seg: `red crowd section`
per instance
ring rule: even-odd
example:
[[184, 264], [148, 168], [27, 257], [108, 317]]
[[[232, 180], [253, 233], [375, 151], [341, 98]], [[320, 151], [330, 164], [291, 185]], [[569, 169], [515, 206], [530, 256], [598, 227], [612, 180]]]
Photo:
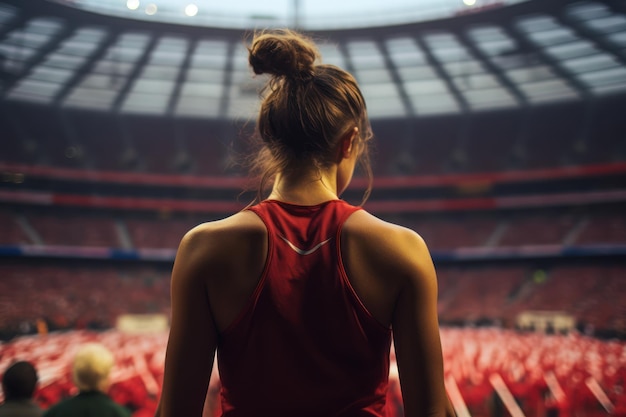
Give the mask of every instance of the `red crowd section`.
[[7, 263], [0, 265], [0, 331], [8, 337], [35, 332], [38, 322], [43, 321], [50, 330], [95, 328], [102, 329], [114, 327], [118, 316], [125, 314], [137, 314], [160, 313], [169, 316], [169, 271], [146, 266], [136, 267], [67, 264], [61, 265], [50, 264], [26, 265], [21, 262], [17, 264]]
[[569, 265], [565, 264], [542, 270], [530, 266], [504, 265], [477, 266], [472, 268], [453, 266], [438, 268], [439, 294], [439, 309], [440, 321], [452, 323], [471, 324], [485, 319], [509, 327], [514, 327], [519, 314], [525, 311], [560, 311], [574, 316], [582, 326], [592, 326], [597, 329], [626, 329], [626, 267], [622, 265]]
[[[502, 400], [503, 392], [512, 396], [524, 416], [531, 417], [558, 415], [562, 417], [597, 417], [609, 415], [626, 416], [626, 396], [623, 390], [626, 377], [626, 366], [623, 358], [626, 351], [626, 342], [602, 341], [579, 334], [559, 335], [548, 335], [536, 333], [522, 333], [494, 328], [445, 328], [441, 330], [446, 388], [458, 412], [465, 409], [474, 417], [482, 417], [511, 414]], [[71, 380], [71, 360], [76, 349], [84, 342], [99, 342], [108, 347], [115, 355], [116, 365], [112, 373], [109, 393], [114, 400], [132, 410], [134, 417], [153, 416], [158, 399], [163, 377], [163, 363], [167, 333], [131, 334], [111, 330], [103, 332], [79, 331], [22, 337], [0, 345], [0, 369], [5, 369], [13, 360], [28, 360], [33, 362], [39, 371], [40, 379], [36, 400], [44, 409], [77, 392]], [[396, 362], [392, 351], [387, 412], [388, 417], [402, 417], [403, 413]], [[220, 407], [218, 402], [219, 374], [215, 371], [208, 390], [205, 417], [218, 415]], [[285, 393], [277, 393], [278, 399]]]
[[[626, 267], [622, 264], [555, 265], [543, 271], [529, 265], [483, 265], [476, 266], [443, 265], [438, 267], [439, 293], [439, 315], [442, 323], [469, 325], [485, 322], [507, 328], [514, 328], [519, 314], [525, 311], [559, 311], [573, 316], [582, 332], [590, 329], [624, 331], [626, 327]], [[8, 336], [34, 332], [38, 321], [44, 320], [50, 329], [96, 328], [101, 329], [114, 327], [118, 316], [125, 313], [161, 313], [169, 316], [169, 270], [167, 266], [157, 267], [118, 264], [94, 265], [65, 262], [29, 265], [24, 262], [5, 262], [0, 267], [0, 330]], [[536, 279], [539, 273], [543, 279]]]

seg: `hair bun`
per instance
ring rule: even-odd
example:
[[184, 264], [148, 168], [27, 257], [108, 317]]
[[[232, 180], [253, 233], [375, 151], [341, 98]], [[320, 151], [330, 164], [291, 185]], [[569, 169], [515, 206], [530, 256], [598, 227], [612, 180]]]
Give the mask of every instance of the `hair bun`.
[[255, 74], [271, 74], [277, 76], [284, 76], [288, 78], [309, 78], [313, 75], [315, 61], [319, 57], [319, 53], [313, 41], [296, 32], [288, 30], [275, 30], [261, 33], [253, 38], [252, 45], [248, 48], [249, 54], [249, 62]]

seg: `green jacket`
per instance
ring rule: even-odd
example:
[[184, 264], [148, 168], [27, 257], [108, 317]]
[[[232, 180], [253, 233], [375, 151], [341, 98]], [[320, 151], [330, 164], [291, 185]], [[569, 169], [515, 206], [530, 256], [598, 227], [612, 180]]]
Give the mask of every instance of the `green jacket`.
[[44, 413], [44, 417], [130, 417], [132, 413], [128, 409], [116, 403], [107, 395], [98, 391], [89, 391], [85, 392], [81, 392], [77, 395], [71, 398], [62, 401], [51, 407]]

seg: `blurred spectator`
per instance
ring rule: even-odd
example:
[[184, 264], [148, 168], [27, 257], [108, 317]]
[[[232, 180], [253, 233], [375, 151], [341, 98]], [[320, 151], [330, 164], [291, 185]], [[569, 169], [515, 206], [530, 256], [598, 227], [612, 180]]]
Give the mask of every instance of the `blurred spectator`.
[[73, 376], [74, 382], [79, 390], [79, 394], [57, 404], [45, 412], [44, 417], [79, 417], [88, 416], [111, 417], [130, 417], [131, 411], [113, 401], [106, 393], [109, 387], [109, 376], [114, 363], [114, 355], [102, 345], [95, 343], [87, 343], [78, 350], [73, 363]]
[[39, 317], [36, 321], [37, 333], [42, 336], [44, 336], [48, 334], [48, 325], [44, 319], [40, 318]]
[[5, 372], [2, 379], [2, 388], [4, 393], [5, 399], [4, 403], [0, 405], [0, 417], [39, 417], [43, 414], [43, 410], [32, 400], [38, 380], [38, 376], [35, 368], [30, 362], [24, 361], [18, 361], [9, 366]]

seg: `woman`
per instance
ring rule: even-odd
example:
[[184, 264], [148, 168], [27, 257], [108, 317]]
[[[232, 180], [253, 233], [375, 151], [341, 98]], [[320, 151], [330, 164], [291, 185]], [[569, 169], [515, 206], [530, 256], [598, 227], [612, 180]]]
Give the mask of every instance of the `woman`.
[[[364, 99], [353, 76], [335, 66], [315, 64], [319, 56], [314, 42], [302, 35], [286, 29], [256, 34], [249, 49], [249, 62], [256, 74], [270, 74], [256, 125], [263, 144], [254, 168], [261, 174], [259, 203], [225, 219], [197, 226], [185, 235], [178, 250], [172, 274], [172, 322], [165, 363], [163, 390], [158, 415], [162, 417], [200, 416], [216, 349], [222, 386], [220, 395], [223, 416], [383, 416], [388, 379], [390, 342], [393, 334], [406, 416], [441, 416], [454, 415], [444, 390], [442, 357], [437, 317], [437, 280], [425, 242], [413, 231], [383, 221], [339, 198], [350, 182], [357, 162], [362, 162], [369, 173], [367, 148], [371, 135]], [[266, 184], [272, 184], [271, 193], [264, 201], [261, 196]]]

